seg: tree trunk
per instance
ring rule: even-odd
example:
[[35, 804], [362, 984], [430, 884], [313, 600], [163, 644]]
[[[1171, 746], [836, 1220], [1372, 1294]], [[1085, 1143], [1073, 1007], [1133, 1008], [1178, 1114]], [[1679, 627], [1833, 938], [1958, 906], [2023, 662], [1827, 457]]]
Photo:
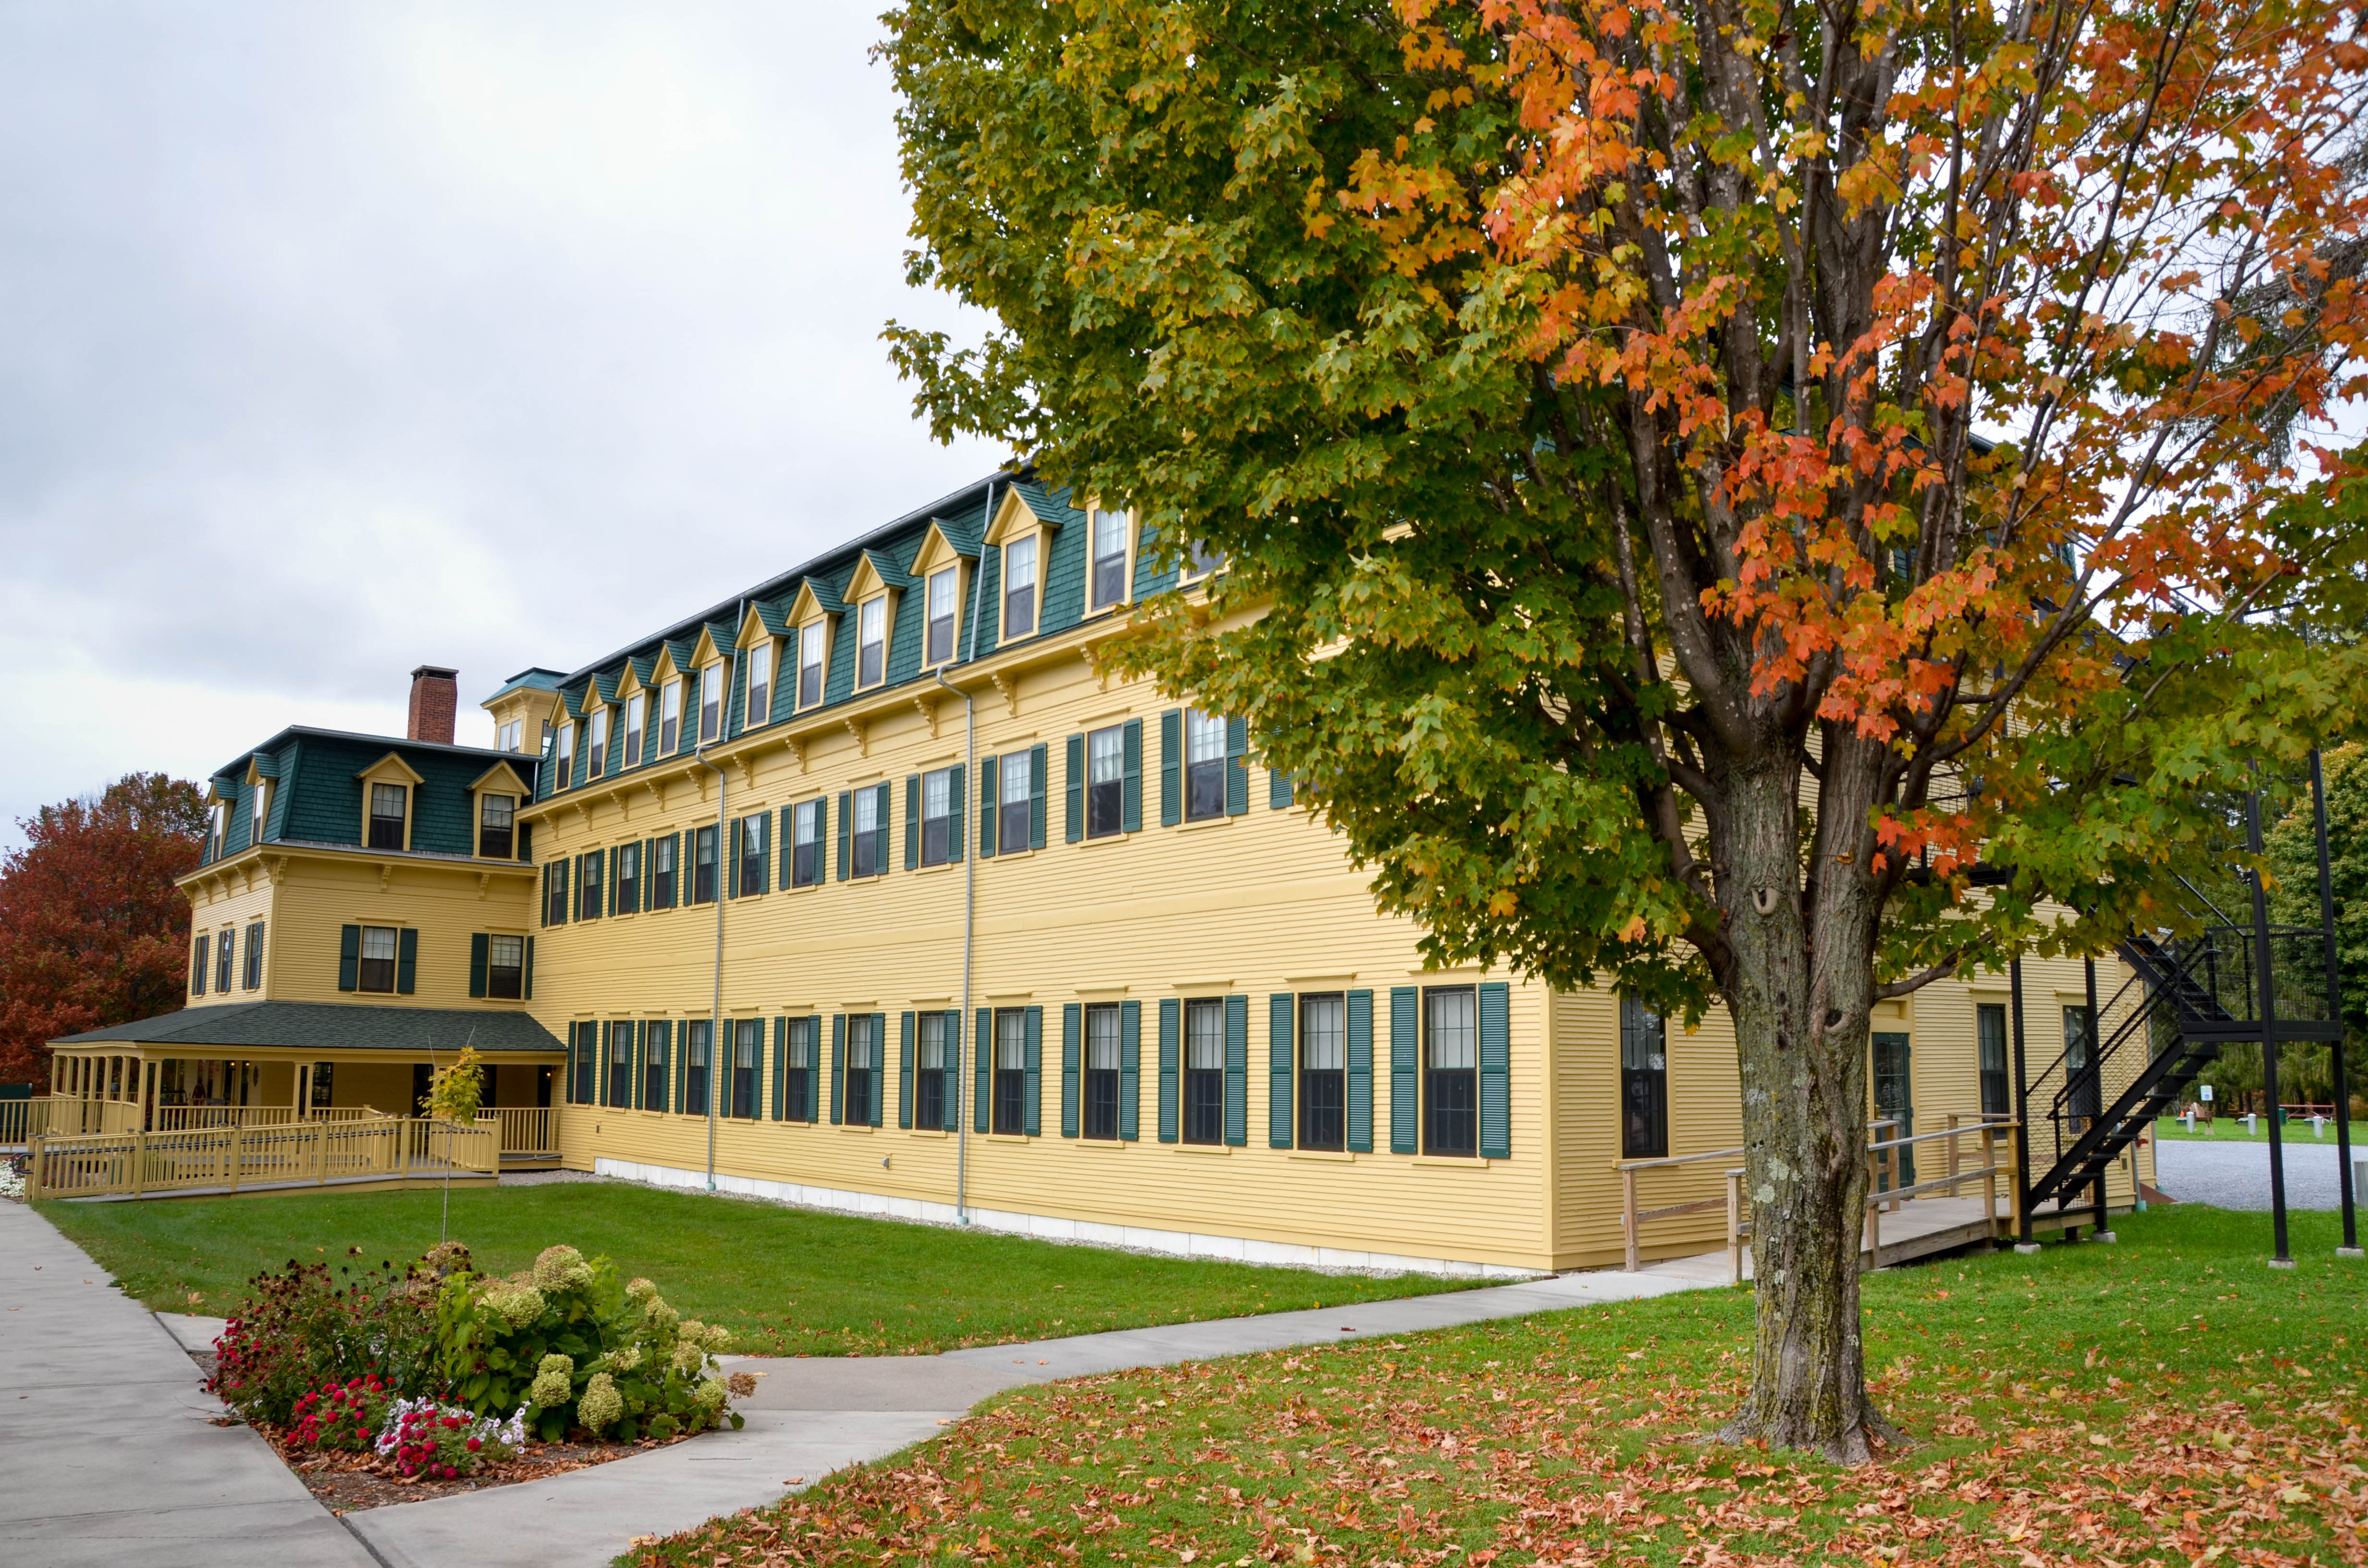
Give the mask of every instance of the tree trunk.
[[[1730, 836], [1717, 880], [1735, 959], [1725, 989], [1735, 1027], [1740, 1070], [1756, 1298], [1755, 1352], [1749, 1396], [1721, 1438], [1815, 1451], [1838, 1463], [1863, 1462], [1899, 1435], [1867, 1401], [1860, 1326], [1860, 1257], [1868, 1176], [1864, 1156], [1874, 920], [1861, 841], [1857, 834], [1821, 835], [1804, 897], [1797, 767], [1776, 767], [1732, 779]], [[1828, 824], [1866, 821], [1865, 805], [1838, 775], [1861, 771], [1830, 752], [1819, 803]]]

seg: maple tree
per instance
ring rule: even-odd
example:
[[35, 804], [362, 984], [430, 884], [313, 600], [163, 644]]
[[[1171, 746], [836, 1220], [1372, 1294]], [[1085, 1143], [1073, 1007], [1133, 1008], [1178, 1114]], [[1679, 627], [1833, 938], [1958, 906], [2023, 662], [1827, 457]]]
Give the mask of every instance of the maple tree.
[[1210, 588], [1153, 601], [1103, 656], [1251, 722], [1262, 757], [1290, 775], [1440, 962], [1508, 963], [1562, 985], [1609, 982], [1691, 1017], [1723, 1003], [1738, 1042], [1758, 1308], [1753, 1375], [1725, 1435], [1863, 1460], [1892, 1434], [1866, 1394], [1857, 1307], [1871, 1008], [2017, 951], [2102, 952], [2130, 927], [2183, 922], [2165, 869], [2216, 829], [2202, 800], [2353, 725], [2362, 652], [2309, 631], [2362, 625], [2361, 531], [2342, 508], [2283, 504], [2353, 473], [2330, 437], [2362, 393], [2361, 15], [2327, 0], [1873, 0], [1854, 6], [1778, 0], [909, 0], [886, 18], [916, 238], [909, 276], [991, 312], [983, 342], [891, 324], [892, 351], [936, 432], [996, 436], [1050, 478], [1137, 507], [1162, 553], [1223, 552]]
[[109, 785], [100, 796], [46, 806], [18, 823], [27, 843], [0, 860], [0, 1082], [47, 1082], [48, 1040], [169, 1012], [180, 1005], [188, 984], [190, 908], [174, 882], [198, 865], [207, 818], [198, 787], [162, 774], [133, 773]]

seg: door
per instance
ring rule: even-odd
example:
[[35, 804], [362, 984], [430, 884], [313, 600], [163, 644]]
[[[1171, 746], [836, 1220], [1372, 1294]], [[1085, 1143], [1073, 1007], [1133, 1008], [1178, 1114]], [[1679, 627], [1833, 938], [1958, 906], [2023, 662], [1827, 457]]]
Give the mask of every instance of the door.
[[[1910, 1037], [1904, 1033], [1877, 1033], [1873, 1036], [1873, 1087], [1875, 1120], [1890, 1120], [1896, 1125], [1878, 1131], [1884, 1140], [1913, 1136]], [[1916, 1182], [1912, 1147], [1897, 1150], [1900, 1184], [1910, 1187]], [[1890, 1176], [1887, 1160], [1877, 1166], [1876, 1187], [1877, 1191], [1890, 1191]]]

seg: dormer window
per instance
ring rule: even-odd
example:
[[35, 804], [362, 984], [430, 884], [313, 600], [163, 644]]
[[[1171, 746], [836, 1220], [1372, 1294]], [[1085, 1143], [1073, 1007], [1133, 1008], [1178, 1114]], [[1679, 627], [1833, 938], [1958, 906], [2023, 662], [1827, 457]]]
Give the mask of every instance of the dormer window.
[[1003, 560], [1003, 605], [1001, 636], [1004, 641], [1033, 633], [1036, 626], [1038, 540], [1032, 536], [1013, 540], [1005, 547]]
[[209, 859], [220, 859], [224, 853], [231, 806], [227, 801], [216, 800], [213, 810], [213, 821], [211, 832], [211, 845]]
[[507, 753], [517, 753], [522, 750], [523, 720], [511, 720], [497, 726], [497, 749]]
[[720, 734], [723, 686], [723, 672], [721, 665], [709, 665], [700, 671], [700, 706], [699, 740], [702, 744], [713, 742]]
[[1204, 540], [1196, 539], [1190, 542], [1183, 575], [1189, 580], [1196, 580], [1214, 574], [1224, 565], [1225, 554]]
[[629, 698], [625, 705], [625, 728], [623, 767], [630, 768], [641, 760], [643, 748], [647, 699], [644, 694], [637, 693]]
[[401, 850], [405, 847], [405, 825], [409, 789], [404, 785], [374, 781], [370, 787], [370, 806], [368, 832], [368, 846], [372, 849]]
[[886, 637], [886, 597], [882, 596], [863, 602], [860, 609], [858, 674], [858, 687], [878, 686], [883, 680]]
[[248, 846], [262, 844], [269, 814], [270, 780], [259, 779], [250, 789], [250, 816]]
[[676, 752], [679, 744], [683, 690], [683, 683], [678, 679], [667, 683], [663, 690], [660, 707], [659, 751], [662, 756], [670, 756]]
[[515, 797], [505, 794], [485, 794], [480, 798], [480, 821], [478, 851], [479, 857], [505, 859], [513, 858]]
[[773, 644], [768, 639], [749, 649], [746, 658], [747, 671], [747, 690], [745, 726], [756, 726], [765, 722], [769, 714], [772, 687]]
[[800, 659], [796, 704], [802, 711], [819, 706], [823, 699], [826, 628], [822, 620], [814, 620], [803, 626], [799, 632]]
[[594, 710], [588, 718], [586, 770], [587, 778], [596, 778], [604, 775], [609, 732], [608, 706], [603, 705]]
[[572, 765], [575, 746], [575, 724], [571, 721], [560, 726], [556, 753], [557, 771], [556, 788], [564, 789], [573, 779]]
[[1123, 602], [1126, 597], [1128, 516], [1124, 513], [1096, 509], [1091, 513], [1091, 566], [1092, 608], [1100, 609]]
[[927, 663], [932, 665], [947, 663], [954, 656], [959, 594], [959, 568], [951, 566], [928, 575], [927, 588]]

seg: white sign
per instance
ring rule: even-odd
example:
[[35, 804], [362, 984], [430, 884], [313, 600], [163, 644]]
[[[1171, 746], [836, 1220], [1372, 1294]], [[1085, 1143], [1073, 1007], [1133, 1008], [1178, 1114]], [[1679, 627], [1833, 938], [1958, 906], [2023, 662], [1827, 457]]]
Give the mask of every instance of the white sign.
[[2208, 1104], [2213, 1102], [2214, 1097], [2214, 1086], [2208, 1083], [2199, 1085], [2200, 1097], [2203, 1102]]

